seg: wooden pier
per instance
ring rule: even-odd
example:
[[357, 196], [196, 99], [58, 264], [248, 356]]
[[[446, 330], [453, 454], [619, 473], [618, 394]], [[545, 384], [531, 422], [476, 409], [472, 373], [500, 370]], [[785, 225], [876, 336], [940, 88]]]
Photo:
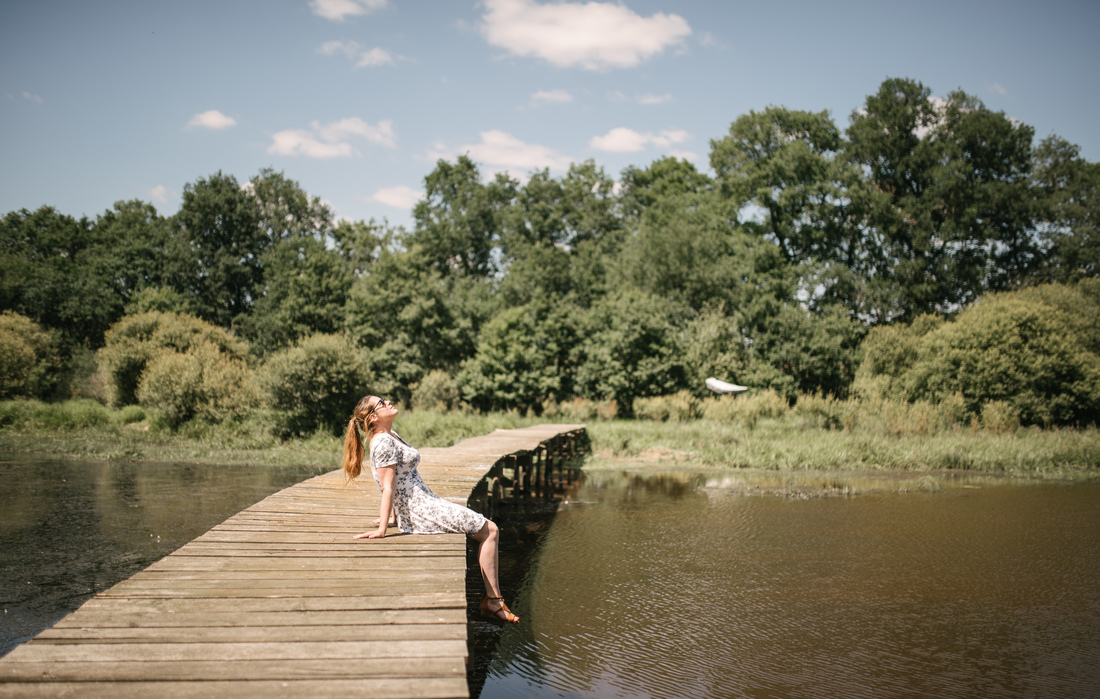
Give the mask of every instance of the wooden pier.
[[[379, 510], [379, 495], [368, 470], [352, 486], [344, 487], [342, 472], [332, 471], [281, 491], [237, 514], [136, 575], [95, 596], [52, 627], [0, 659], [0, 697], [156, 697], [382, 697], [386, 698], [467, 697], [466, 537], [462, 535], [406, 535], [393, 531], [381, 540], [353, 540], [351, 535], [372, 529]], [[561, 462], [587, 447], [583, 425], [542, 425], [470, 438], [450, 448], [422, 448], [421, 474], [438, 495], [490, 511], [503, 500], [545, 495], [570, 477]]]

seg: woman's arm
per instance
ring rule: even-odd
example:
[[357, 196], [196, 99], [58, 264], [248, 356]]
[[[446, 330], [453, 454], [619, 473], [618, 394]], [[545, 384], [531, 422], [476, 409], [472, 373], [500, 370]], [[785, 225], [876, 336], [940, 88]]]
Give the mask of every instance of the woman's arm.
[[353, 538], [357, 539], [368, 538], [381, 538], [385, 536], [387, 530], [389, 515], [393, 505], [395, 473], [395, 467], [378, 467], [377, 471], [382, 488], [382, 493], [380, 509], [379, 526], [377, 530], [357, 534]]

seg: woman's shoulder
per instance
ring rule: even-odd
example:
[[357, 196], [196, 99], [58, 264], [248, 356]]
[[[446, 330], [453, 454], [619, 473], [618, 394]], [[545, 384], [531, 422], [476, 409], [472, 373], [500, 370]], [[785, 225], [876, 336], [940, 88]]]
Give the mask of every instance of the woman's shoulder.
[[396, 443], [396, 440], [393, 434], [389, 433], [380, 433], [373, 436], [370, 443], [370, 448], [372, 449], [382, 445], [390, 445]]

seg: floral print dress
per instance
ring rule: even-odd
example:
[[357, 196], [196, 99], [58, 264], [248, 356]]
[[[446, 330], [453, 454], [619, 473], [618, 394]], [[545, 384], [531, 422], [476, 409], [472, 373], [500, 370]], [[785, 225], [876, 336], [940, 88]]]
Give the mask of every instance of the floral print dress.
[[385, 433], [375, 436], [370, 445], [370, 465], [374, 479], [380, 490], [382, 486], [378, 472], [378, 468], [395, 467], [394, 494], [394, 508], [397, 514], [399, 531], [418, 534], [449, 533], [462, 533], [473, 535], [480, 531], [487, 521], [484, 516], [458, 504], [448, 501], [433, 493], [420, 477], [417, 468], [420, 461], [420, 453], [395, 434]]

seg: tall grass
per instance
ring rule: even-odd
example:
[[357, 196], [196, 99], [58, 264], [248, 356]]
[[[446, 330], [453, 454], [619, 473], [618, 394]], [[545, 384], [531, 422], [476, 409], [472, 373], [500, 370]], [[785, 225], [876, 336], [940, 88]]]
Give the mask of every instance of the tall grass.
[[[578, 400], [559, 406], [540, 417], [510, 413], [477, 414], [420, 410], [400, 414], [394, 427], [416, 446], [441, 447], [500, 428], [508, 429], [548, 422], [587, 423], [593, 449], [587, 468], [658, 465], [691, 468], [745, 468], [769, 470], [953, 470], [1049, 477], [1100, 477], [1100, 434], [1095, 427], [1072, 429], [1022, 428], [1008, 406], [990, 403], [977, 415], [969, 415], [959, 405], [838, 400], [830, 396], [802, 396], [793, 407], [772, 392], [749, 396], [698, 400], [684, 394], [632, 406], [650, 419], [618, 419], [614, 404]], [[321, 431], [306, 437], [282, 441], [271, 415], [259, 410], [244, 420], [212, 424], [194, 420], [172, 430], [154, 412], [132, 406], [114, 411], [88, 399], [55, 404], [21, 401], [0, 401], [0, 449], [113, 459], [304, 464], [336, 468], [342, 443], [335, 434]]]

